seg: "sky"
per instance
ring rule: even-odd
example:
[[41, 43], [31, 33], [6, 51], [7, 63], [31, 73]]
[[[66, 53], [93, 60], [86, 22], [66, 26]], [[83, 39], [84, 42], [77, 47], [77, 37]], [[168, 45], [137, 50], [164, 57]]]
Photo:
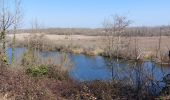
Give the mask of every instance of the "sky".
[[133, 21], [134, 22], [130, 25], [133, 26], [150, 26], [169, 25], [170, 23], [170, 0], [24, 0], [22, 1], [23, 19], [24, 28], [29, 28], [31, 27], [31, 23], [35, 20], [37, 20], [42, 27], [49, 27], [70, 28], [101, 28], [102, 26], [103, 21], [109, 17], [109, 16], [114, 15], [126, 16], [128, 19]]

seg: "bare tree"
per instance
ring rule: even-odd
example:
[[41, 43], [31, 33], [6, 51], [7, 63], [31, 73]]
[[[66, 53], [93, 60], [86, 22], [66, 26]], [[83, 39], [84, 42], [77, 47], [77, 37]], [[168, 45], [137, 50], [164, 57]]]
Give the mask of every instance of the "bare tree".
[[[1, 46], [3, 57], [5, 62], [7, 62], [6, 55], [6, 45], [7, 41], [6, 40], [6, 36], [9, 29], [10, 31], [12, 27], [14, 27], [14, 31], [13, 44], [13, 50], [14, 52], [15, 42], [15, 36], [18, 25], [18, 24], [20, 20], [19, 20], [21, 16], [20, 15], [20, 8], [21, 0], [15, 0], [11, 1], [13, 0], [9, 1], [11, 0], [0, 0], [0, 6], [1, 4], [0, 9], [0, 42], [2, 42], [2, 48]], [[9, 7], [10, 5], [11, 7], [11, 8]], [[14, 1], [14, 4], [13, 2]], [[12, 1], [12, 4], [11, 3]]]
[[[120, 53], [121, 53], [120, 51], [124, 48], [126, 43], [128, 43], [127, 41], [123, 41], [126, 39], [122, 39], [122, 37], [125, 32], [125, 30], [129, 25], [131, 21], [129, 20], [124, 16], [115, 15], [114, 17], [113, 15], [111, 19], [109, 19], [105, 20], [103, 26], [104, 24], [105, 34], [105, 39], [106, 49], [105, 47], [106, 55], [108, 56], [111, 63], [110, 65], [112, 69], [112, 77], [114, 77], [113, 74], [113, 63], [115, 63], [111, 61], [113, 61], [112, 58], [114, 55], [117, 59], [117, 63], [119, 62]], [[117, 64], [118, 65], [119, 67], [119, 64]]]
[[6, 50], [6, 35], [9, 28], [13, 25], [14, 21], [14, 15], [13, 15], [11, 10], [7, 7], [9, 1], [5, 0], [1, 0], [0, 3], [1, 4], [0, 9], [0, 40], [2, 43], [2, 55], [3, 61], [1, 62], [7, 63]]
[[[108, 52], [109, 53], [118, 52], [121, 48], [123, 44], [124, 46], [125, 41], [124, 43], [121, 37], [124, 35], [125, 31], [125, 30], [129, 25], [131, 21], [130, 20], [126, 20], [128, 19], [124, 16], [114, 15], [116, 16], [114, 16], [109, 20], [105, 20], [104, 25], [103, 23], [105, 30], [106, 47], [107, 46], [106, 48]], [[111, 54], [107, 54], [109, 55]]]
[[0, 35], [1, 40], [3, 43], [3, 49], [2, 47], [3, 50], [4, 55], [6, 51], [6, 35], [7, 31], [9, 28], [9, 27], [13, 25], [14, 21], [14, 17], [10, 11], [6, 8], [5, 4], [5, 0], [1, 0], [2, 4], [1, 8], [0, 17], [1, 18], [0, 21], [0, 27], [1, 33], [0, 31], [1, 35], [0, 33], [1, 37]]

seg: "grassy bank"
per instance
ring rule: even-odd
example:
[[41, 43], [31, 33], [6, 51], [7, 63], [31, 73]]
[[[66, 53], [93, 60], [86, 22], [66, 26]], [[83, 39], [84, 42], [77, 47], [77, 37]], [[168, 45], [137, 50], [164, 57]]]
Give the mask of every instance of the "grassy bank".
[[[129, 99], [134, 100], [140, 97], [140, 96], [136, 94], [135, 90], [130, 86], [125, 85], [122, 83], [114, 81], [112, 82], [104, 82], [100, 81], [88, 82], [81, 82], [83, 83], [76, 82], [70, 79], [64, 79], [60, 80], [48, 77], [42, 76], [37, 77], [33, 77], [29, 75], [22, 71], [16, 70], [15, 71], [10, 69], [2, 68], [1, 67], [1, 71], [0, 78], [1, 76], [0, 85], [1, 94], [3, 94], [7, 100], [13, 99], [20, 100], [71, 100], [81, 100], [79, 99], [88, 100], [95, 100], [102, 99], [100, 100], [120, 99]], [[145, 94], [140, 94], [143, 98], [140, 99], [150, 99], [155, 97], [153, 97], [148, 95], [144, 93]]]
[[[132, 85], [128, 85], [123, 82], [125, 81], [109, 81], [111, 82], [105, 81], [100, 81], [82, 82], [78, 82], [73, 80], [69, 78], [65, 78], [57, 79], [59, 78], [47, 77], [49, 76], [45, 74], [41, 75], [39, 71], [35, 72], [40, 74], [38, 76], [28, 74], [26, 71], [21, 70], [17, 70], [9, 67], [7, 68], [1, 66], [0, 73], [1, 80], [0, 81], [0, 91], [1, 97], [0, 99], [5, 98], [5, 100], [35, 100], [81, 100], [79, 99], [88, 100], [109, 100], [113, 99], [120, 100], [130, 99], [131, 100], [135, 100], [140, 99], [138, 100], [143, 100], [150, 99], [148, 100], [159, 99], [168, 99], [169, 97], [170, 89], [168, 88], [162, 91], [161, 94], [157, 95], [157, 96], [149, 94], [147, 90], [141, 89], [142, 90], [138, 90]], [[54, 75], [65, 75], [63, 74], [57, 74], [58, 72], [54, 72], [57, 73]]]
[[[65, 39], [68, 42], [63, 42], [63, 40], [58, 40], [61, 42], [54, 41], [48, 38], [44, 35], [32, 35], [28, 37], [23, 41], [19, 39], [15, 46], [26, 47], [28, 51], [23, 55], [19, 64], [8, 65], [4, 62], [0, 67], [0, 97], [8, 99], [25, 100], [81, 100], [79, 99], [88, 100], [108, 100], [115, 99], [119, 100], [126, 99], [134, 100], [139, 99], [156, 99], [169, 98], [168, 95], [170, 95], [170, 89], [166, 87], [158, 94], [150, 93], [148, 85], [152, 84], [154, 86], [157, 82], [149, 76], [149, 78], [144, 78], [142, 71], [139, 77], [139, 82], [137, 86], [132, 82], [125, 79], [123, 80], [99, 81], [77, 82], [79, 81], [74, 80], [69, 77], [69, 72], [72, 66], [68, 56], [63, 53], [59, 64], [52, 63], [52, 59], [48, 59], [44, 61], [35, 53], [38, 51], [52, 51], [67, 52], [77, 54], [83, 54], [91, 56], [102, 55], [100, 56], [107, 57], [116, 58], [130, 60], [137, 60], [143, 62], [146, 60], [154, 60], [161, 63], [165, 61], [169, 61], [166, 53], [155, 53], [155, 51], [151, 52], [142, 52], [139, 48], [135, 47], [121, 48], [120, 50], [109, 52], [108, 53], [107, 48], [102, 47], [101, 43], [96, 44], [99, 40], [90, 39], [84, 40], [79, 40], [81, 41], [76, 40], [74, 41]], [[133, 70], [138, 70], [136, 65]], [[79, 41], [77, 42], [81, 44], [75, 44], [75, 41]], [[156, 89], [156, 87], [153, 88]]]
[[10, 65], [2, 64], [0, 67], [0, 91], [1, 97], [6, 99], [12, 100], [10, 99], [23, 100], [81, 100], [79, 99], [88, 100], [105, 100], [118, 99], [118, 100], [127, 99], [133, 100], [140, 99], [152, 99], [163, 98], [169, 95], [169, 88], [165, 89], [158, 94], [157, 95], [153, 94], [151, 94], [148, 90], [147, 83], [151, 82], [155, 83], [155, 81], [142, 78], [142, 83], [139, 83], [139, 86], [136, 87], [135, 83], [129, 81], [125, 79], [126, 80], [119, 80], [101, 81], [97, 81], [79, 82], [69, 77], [69, 72], [71, 69], [71, 65], [67, 56], [63, 54], [62, 59], [59, 64], [52, 64], [49, 59], [48, 62], [40, 62], [40, 58], [31, 50], [33, 49], [29, 49], [23, 56], [21, 60], [21, 63], [16, 65]]
[[[105, 57], [111, 56], [116, 58], [120, 58], [128, 60], [133, 60], [138, 59], [146, 61], [150, 60], [160, 64], [168, 64], [169, 62], [168, 51], [169, 53], [169, 44], [167, 44], [169, 40], [169, 36], [162, 36], [162, 40], [160, 48], [158, 51], [159, 47], [158, 43], [159, 41], [159, 37], [122, 37], [122, 40], [130, 42], [117, 50], [115, 44], [115, 50], [109, 51], [108, 50], [107, 43], [104, 36], [94, 36], [74, 35], [70, 36], [64, 35], [51, 35], [43, 33], [39, 34], [28, 34], [24, 33], [26, 34], [20, 34], [16, 35], [17, 40], [16, 45], [16, 46], [23, 47], [31, 47], [35, 49], [35, 50], [48, 51], [52, 51], [67, 52], [75, 54], [84, 54], [90, 56], [94, 56], [99, 55]], [[12, 41], [11, 43], [8, 44], [12, 44]]]

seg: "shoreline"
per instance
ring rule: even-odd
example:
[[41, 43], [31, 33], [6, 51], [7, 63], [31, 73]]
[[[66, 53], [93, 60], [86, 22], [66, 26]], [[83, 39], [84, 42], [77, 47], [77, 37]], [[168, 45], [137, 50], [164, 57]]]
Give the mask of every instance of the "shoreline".
[[[95, 53], [92, 51], [87, 52], [81, 48], [79, 49], [81, 50], [74, 49], [76, 50], [70, 49], [56, 48], [58, 49], [46, 50], [41, 50], [39, 51], [46, 52], [56, 52], [65, 53], [76, 54], [74, 55], [79, 54], [77, 55], [82, 54], [83, 54], [83, 55], [92, 57], [99, 56], [103, 57], [104, 58], [108, 58], [109, 60], [109, 56], [108, 55], [104, 55], [106, 54], [105, 52]], [[132, 61], [133, 62], [137, 61], [142, 62], [140, 61], [145, 62], [154, 62], [156, 64], [165, 66], [170, 65], [170, 61], [166, 62], [168, 61], [162, 61], [158, 58], [154, 57], [156, 58], [145, 58], [145, 57], [138, 59], [133, 58], [135, 57], [128, 57], [118, 56], [118, 57], [114, 55], [110, 57], [113, 59], [117, 59], [118, 58], [120, 60], [130, 61], [130, 62]], [[26, 49], [28, 48], [23, 46], [19, 45], [21, 46], [15, 46], [21, 48], [26, 48]]]

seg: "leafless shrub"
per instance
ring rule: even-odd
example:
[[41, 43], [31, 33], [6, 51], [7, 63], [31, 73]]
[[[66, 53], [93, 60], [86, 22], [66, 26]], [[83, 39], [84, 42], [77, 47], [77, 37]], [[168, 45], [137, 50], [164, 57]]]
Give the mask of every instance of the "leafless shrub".
[[[20, 1], [22, 0], [15, 0], [15, 1], [14, 5], [9, 5], [11, 4], [9, 3], [12, 1], [2, 0], [0, 2], [0, 47], [2, 51], [3, 55], [4, 60], [5, 59], [7, 55], [6, 56], [6, 51], [7, 41], [6, 36], [9, 30], [10, 30], [13, 26], [15, 31], [14, 34], [16, 33], [17, 25], [19, 22], [20, 14], [19, 10], [20, 6]], [[6, 62], [3, 63], [7, 63], [7, 59], [6, 58]], [[10, 6], [11, 6], [12, 7], [7, 7]], [[15, 41], [15, 40], [16, 39], [12, 40]], [[13, 7], [14, 6], [14, 9]]]
[[106, 20], [104, 23], [105, 31], [105, 38], [106, 46], [105, 50], [106, 48], [105, 52], [106, 50], [106, 55], [111, 56], [115, 55], [116, 56], [118, 57], [120, 55], [120, 51], [124, 48], [127, 42], [125, 38], [123, 39], [122, 40], [122, 35], [124, 34], [126, 27], [128, 27], [130, 23], [129, 19], [128, 21], [126, 17], [122, 16], [119, 16], [117, 15], [112, 17], [114, 18], [110, 20]]

